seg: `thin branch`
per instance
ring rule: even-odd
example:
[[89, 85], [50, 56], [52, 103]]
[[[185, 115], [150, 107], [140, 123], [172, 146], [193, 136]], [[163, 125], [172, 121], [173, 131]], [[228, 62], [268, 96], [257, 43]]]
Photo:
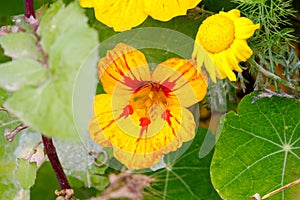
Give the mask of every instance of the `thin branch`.
[[265, 76], [274, 80], [275, 81], [277, 81], [286, 86], [299, 92], [300, 90], [300, 86], [295, 85], [286, 80], [285, 80], [274, 74], [265, 69], [260, 65], [253, 59], [249, 59], [248, 62], [253, 66], [260, 72]]
[[298, 179], [280, 188], [269, 193], [265, 195], [261, 198], [263, 200], [280, 192], [288, 188], [300, 183], [300, 179]]
[[259, 197], [261, 196], [257, 193], [251, 197], [251, 200], [264, 200], [282, 191], [287, 189], [288, 188], [300, 183], [300, 179], [298, 179], [282, 187], [271, 192], [267, 194], [262, 197]]
[[52, 138], [42, 135], [43, 145], [44, 143], [45, 152], [47, 155], [54, 171], [60, 185], [61, 189], [71, 189], [71, 188], [64, 172], [58, 157], [57, 154], [56, 149], [53, 143]]
[[22, 124], [18, 126], [14, 129], [14, 130], [10, 132], [8, 128], [8, 130], [5, 134], [5, 138], [10, 142], [12, 142], [14, 138], [17, 134], [23, 130], [28, 128], [28, 126]]

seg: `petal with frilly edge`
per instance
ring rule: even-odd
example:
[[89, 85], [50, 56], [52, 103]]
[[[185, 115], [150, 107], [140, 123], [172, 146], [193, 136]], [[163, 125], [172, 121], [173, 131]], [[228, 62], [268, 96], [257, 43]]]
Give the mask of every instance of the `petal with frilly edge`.
[[94, 3], [95, 17], [101, 22], [110, 27], [113, 27], [115, 31], [122, 31], [129, 30], [133, 27], [140, 25], [147, 17], [147, 13], [144, 10], [144, 2], [141, 0], [95, 0]]
[[247, 59], [249, 59], [253, 53], [252, 49], [249, 47], [246, 40], [235, 40], [233, 44], [232, 43], [231, 48], [235, 55], [238, 61], [242, 61], [243, 62], [247, 61]]
[[99, 76], [104, 88], [105, 92], [112, 94], [115, 89], [117, 85], [125, 90], [129, 91], [135, 90], [139, 83], [150, 80], [150, 70], [146, 59], [143, 53], [132, 47], [122, 43], [120, 43], [112, 50], [107, 52], [107, 56], [99, 60], [98, 67], [98, 72]]
[[163, 21], [167, 21], [171, 19], [176, 16], [182, 15], [186, 15], [187, 10], [195, 7], [202, 1], [200, 0], [154, 0], [148, 1], [150, 0], [146, 0], [144, 1], [145, 5], [145, 10], [152, 18]]
[[182, 59], [178, 58], [171, 58], [164, 62], [159, 64], [155, 69], [152, 75], [152, 81], [159, 83], [165, 87], [170, 91], [170, 96], [167, 98], [171, 98], [173, 97], [177, 98], [181, 106], [188, 107], [202, 100], [206, 94], [207, 90], [207, 78], [205, 72], [202, 70], [198, 71], [195, 61]]
[[194, 118], [191, 112], [184, 108], [176, 106], [171, 106], [162, 117], [164, 119], [165, 123], [163, 127], [157, 134], [147, 137], [140, 139], [133, 138], [129, 139], [128, 137], [120, 139], [120, 143], [113, 145], [114, 154], [117, 159], [130, 169], [137, 169], [148, 168], [157, 163], [161, 159], [163, 154], [166, 154], [175, 151], [182, 146], [183, 142], [187, 142], [194, 138], [195, 130], [195, 126]]

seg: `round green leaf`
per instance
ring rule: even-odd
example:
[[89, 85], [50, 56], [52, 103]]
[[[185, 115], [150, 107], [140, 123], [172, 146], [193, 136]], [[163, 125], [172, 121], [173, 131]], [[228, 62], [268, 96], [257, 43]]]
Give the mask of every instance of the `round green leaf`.
[[[240, 103], [237, 113], [231, 112], [223, 117], [221, 127], [224, 129], [218, 130], [219, 138], [215, 148], [215, 152], [211, 166], [211, 177], [214, 186], [222, 198], [231, 200], [250, 199], [253, 194], [258, 193], [262, 196], [291, 182], [299, 178], [300, 176], [300, 104], [298, 100], [274, 96], [270, 98], [263, 98], [253, 102], [255, 95], [248, 95]], [[295, 186], [274, 196], [269, 199], [276, 200], [281, 200], [285, 199], [294, 200], [299, 199], [300, 194], [300, 190], [299, 186]]]

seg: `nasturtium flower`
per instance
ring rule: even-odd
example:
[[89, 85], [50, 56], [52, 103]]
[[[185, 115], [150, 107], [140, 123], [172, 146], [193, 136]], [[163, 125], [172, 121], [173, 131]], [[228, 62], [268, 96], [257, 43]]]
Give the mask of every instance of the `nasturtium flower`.
[[178, 58], [171, 58], [159, 64], [154, 71], [150, 71], [147, 61], [143, 53], [133, 47], [120, 43], [112, 50], [107, 52], [107, 56], [99, 60], [98, 67], [98, 72], [105, 94], [99, 94], [95, 96], [94, 103], [94, 115], [91, 120], [89, 126], [89, 130], [91, 138], [102, 146], [108, 147], [112, 147], [114, 155], [118, 160], [130, 169], [136, 169], [149, 168], [160, 160], [163, 155], [176, 150], [181, 147], [182, 143], [192, 140], [194, 136], [196, 126], [193, 115], [187, 108], [202, 100], [206, 94], [207, 90], [207, 78], [204, 71], [198, 71], [196, 67], [195, 61]]
[[255, 30], [259, 28], [259, 24], [255, 24], [249, 19], [245, 17], [240, 17], [240, 10], [234, 9], [227, 12], [222, 11], [205, 19], [200, 26], [195, 39], [195, 45], [192, 57], [197, 60], [197, 65], [201, 67], [204, 64], [212, 80], [216, 83], [216, 78], [223, 79], [227, 77], [232, 81], [236, 81], [236, 77], [233, 71], [242, 72], [242, 70], [239, 66], [239, 62], [243, 62], [250, 58], [253, 52], [247, 43], [247, 39], [251, 37], [254, 34]]
[[96, 19], [108, 26], [113, 27], [115, 31], [122, 31], [129, 30], [133, 27], [140, 25], [147, 17], [149, 15], [153, 18], [157, 20], [163, 21], [167, 21], [173, 18], [173, 17], [186, 14], [187, 10], [196, 7], [201, 0], [80, 0], [81, 7], [94, 8], [95, 14]]

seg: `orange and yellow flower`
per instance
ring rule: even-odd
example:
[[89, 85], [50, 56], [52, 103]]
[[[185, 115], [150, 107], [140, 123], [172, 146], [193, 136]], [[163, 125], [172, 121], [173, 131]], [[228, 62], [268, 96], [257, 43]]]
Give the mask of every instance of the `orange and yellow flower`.
[[100, 94], [95, 96], [94, 103], [94, 117], [90, 120], [89, 130], [91, 138], [99, 144], [106, 147], [112, 147], [115, 157], [126, 166], [130, 169], [135, 169], [148, 168], [159, 161], [163, 155], [176, 150], [181, 147], [182, 143], [193, 139], [196, 125], [192, 114], [187, 108], [203, 99], [206, 94], [207, 88], [207, 79], [204, 72], [196, 69], [194, 61], [177, 58], [173, 58], [161, 63], [151, 72], [144, 54], [138, 50], [124, 44], [119, 44], [112, 50], [107, 52], [107, 55], [99, 61], [98, 66], [99, 76], [106, 94]]
[[162, 21], [167, 21], [176, 16], [185, 15], [187, 10], [196, 7], [202, 0], [80, 0], [81, 7], [94, 8], [96, 19], [108, 26], [113, 27], [115, 31], [122, 31], [129, 30], [133, 27], [140, 25], [147, 17], [149, 15], [155, 19]]
[[195, 45], [192, 57], [197, 60], [197, 64], [200, 69], [204, 64], [212, 80], [216, 83], [216, 78], [223, 79], [227, 77], [232, 81], [236, 81], [236, 77], [233, 71], [242, 72], [242, 70], [239, 66], [239, 62], [243, 62], [250, 58], [253, 52], [247, 43], [247, 39], [251, 37], [254, 34], [255, 30], [259, 28], [259, 24], [255, 24], [249, 19], [245, 17], [240, 17], [240, 10], [234, 9], [228, 12], [224, 12], [222, 11], [205, 19], [200, 26], [195, 39]]

